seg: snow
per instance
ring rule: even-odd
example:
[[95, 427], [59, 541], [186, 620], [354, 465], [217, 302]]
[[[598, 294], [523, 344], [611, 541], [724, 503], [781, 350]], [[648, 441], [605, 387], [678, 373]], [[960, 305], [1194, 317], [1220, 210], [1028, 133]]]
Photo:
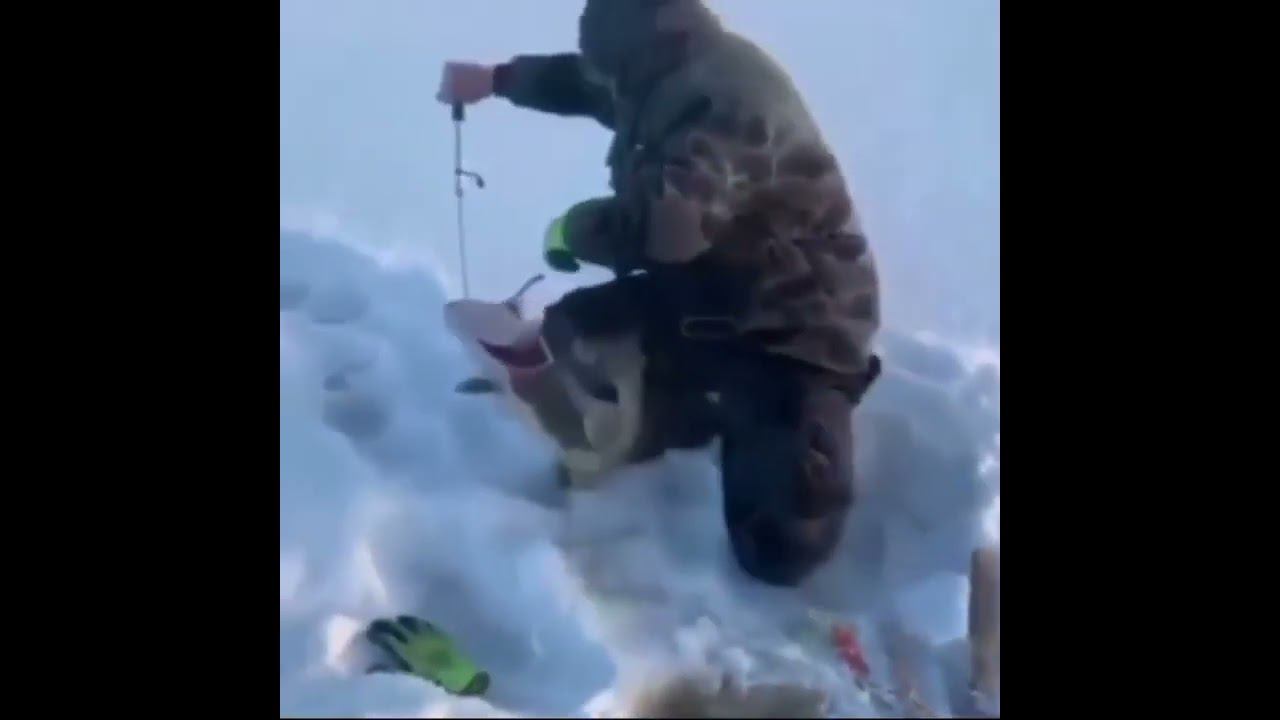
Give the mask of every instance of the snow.
[[[451, 389], [472, 371], [462, 349], [443, 327], [442, 305], [459, 292], [452, 169], [454, 127], [433, 96], [440, 65], [446, 59], [502, 60], [518, 53], [572, 49], [582, 0], [435, 2], [419, 0], [280, 0], [281, 715], [342, 716], [626, 715], [669, 676], [715, 687], [726, 674], [738, 685], [803, 682], [832, 695], [829, 713], [848, 716], [894, 715], [856, 690], [807, 616], [816, 607], [855, 623], [878, 681], [887, 680], [886, 634], [905, 630], [915, 639], [929, 706], [944, 713], [963, 690], [968, 655], [963, 640], [969, 551], [976, 542], [999, 544], [1000, 415], [999, 280], [999, 0], [893, 2], [714, 0], [727, 25], [767, 47], [790, 72], [847, 172], [884, 280], [887, 331], [880, 336], [887, 370], [857, 412], [860, 499], [839, 555], [800, 590], [784, 592], [752, 584], [730, 563], [714, 469], [706, 454], [685, 453], [621, 473], [596, 491], [561, 496], [549, 472], [553, 454], [492, 397], [456, 395]], [[605, 188], [608, 134], [589, 121], [542, 115], [492, 101], [467, 113], [465, 164], [486, 177], [487, 189], [466, 191], [470, 278], [476, 298], [500, 300], [542, 266], [538, 238], [551, 216]], [[359, 637], [369, 619], [404, 613], [424, 616], [450, 632], [494, 679], [486, 699], [457, 699], [415, 678], [362, 672], [375, 658]], [[531, 311], [575, 286], [606, 280], [603, 270], [586, 268], [576, 276], [553, 273], [530, 297]]]
[[[282, 228], [280, 336], [281, 406], [281, 715], [408, 716], [573, 716], [626, 714], [630, 697], [662, 675], [728, 677], [745, 686], [775, 682], [806, 684], [827, 693], [833, 715], [875, 716], [877, 711], [814, 633], [806, 611], [817, 607], [857, 622], [874, 668], [883, 673], [875, 624], [888, 616], [941, 651], [964, 632], [969, 552], [978, 541], [999, 538], [999, 351], [886, 332], [882, 346], [887, 371], [856, 412], [861, 498], [838, 556], [799, 590], [778, 590], [749, 581], [732, 562], [722, 522], [715, 469], [709, 453], [681, 453], [619, 473], [597, 489], [563, 496], [554, 489], [551, 450], [494, 398], [458, 395], [451, 389], [472, 371], [458, 343], [443, 327], [444, 281], [431, 262], [387, 255], [350, 240]], [[486, 698], [459, 699], [411, 677], [363, 672], [374, 657], [359, 632], [372, 618], [399, 614], [427, 617], [453, 636], [494, 680]], [[946, 708], [945, 681], [937, 679], [929, 703]]]

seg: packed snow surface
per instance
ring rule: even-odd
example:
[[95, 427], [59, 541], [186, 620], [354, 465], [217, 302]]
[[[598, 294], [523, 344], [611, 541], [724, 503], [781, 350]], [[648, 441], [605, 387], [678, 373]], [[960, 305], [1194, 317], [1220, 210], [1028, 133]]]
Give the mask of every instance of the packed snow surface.
[[[518, 422], [499, 397], [457, 395], [452, 388], [473, 371], [458, 342], [443, 326], [444, 287], [433, 268], [378, 255], [341, 239], [282, 229], [280, 241], [280, 484], [281, 714], [366, 716], [591, 715], [625, 712], [619, 697], [656, 674], [713, 671], [749, 684], [782, 680], [819, 688], [830, 696], [832, 715], [876, 716], [830, 648], [815, 637], [809, 610], [818, 608], [857, 625], [877, 677], [886, 672], [874, 628], [888, 616], [940, 648], [964, 633], [969, 553], [979, 540], [999, 539], [999, 348], [955, 346], [937, 338], [882, 334], [885, 373], [855, 413], [861, 495], [838, 556], [801, 589], [780, 591], [751, 582], [732, 562], [723, 525], [713, 452], [683, 453], [619, 473], [596, 490], [566, 494], [555, 488], [552, 449]], [[359, 632], [372, 618], [399, 614], [421, 615], [448, 631], [494, 679], [485, 698], [458, 699], [412, 676], [364, 673], [373, 656]], [[940, 668], [927, 701], [944, 713], [948, 703]]]

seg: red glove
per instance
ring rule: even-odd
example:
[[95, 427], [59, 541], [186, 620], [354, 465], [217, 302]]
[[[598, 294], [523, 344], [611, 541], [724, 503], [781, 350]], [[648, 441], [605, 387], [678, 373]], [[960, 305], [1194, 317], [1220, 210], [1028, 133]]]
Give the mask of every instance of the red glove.
[[445, 62], [440, 85], [436, 98], [441, 102], [450, 105], [475, 103], [494, 95], [494, 67], [468, 62]]

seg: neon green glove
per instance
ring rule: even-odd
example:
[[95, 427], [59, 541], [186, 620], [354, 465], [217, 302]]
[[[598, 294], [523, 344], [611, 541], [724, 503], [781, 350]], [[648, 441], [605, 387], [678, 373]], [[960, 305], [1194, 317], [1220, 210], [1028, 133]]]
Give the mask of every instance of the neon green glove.
[[488, 689], [490, 681], [488, 673], [479, 669], [458, 649], [450, 638], [429, 622], [414, 617], [401, 615], [393, 620], [384, 619], [373, 622], [365, 633], [370, 642], [385, 651], [396, 670], [417, 676], [439, 685], [451, 693], [461, 695], [481, 695]]
[[544, 234], [544, 258], [548, 265], [557, 271], [570, 273], [580, 270], [580, 265], [564, 239], [567, 213], [553, 220]]

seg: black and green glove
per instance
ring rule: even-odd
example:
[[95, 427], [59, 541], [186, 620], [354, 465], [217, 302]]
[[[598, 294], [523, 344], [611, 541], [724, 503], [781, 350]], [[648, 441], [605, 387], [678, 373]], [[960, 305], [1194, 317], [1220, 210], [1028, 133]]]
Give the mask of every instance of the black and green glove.
[[543, 251], [545, 260], [550, 267], [561, 272], [571, 273], [579, 270], [581, 266], [566, 242], [566, 221], [569, 214], [565, 214], [552, 221], [545, 233]]
[[367, 639], [386, 653], [391, 666], [375, 666], [370, 672], [393, 670], [417, 676], [441, 686], [448, 692], [459, 695], [481, 695], [488, 689], [490, 681], [488, 673], [476, 667], [456, 646], [453, 640], [429, 622], [418, 618], [402, 615], [393, 620], [383, 619], [371, 623], [365, 634]]
[[620, 211], [620, 203], [614, 197], [600, 197], [579, 202], [572, 206], [561, 216], [552, 221], [544, 234], [543, 253], [547, 264], [560, 272], [577, 272], [584, 263], [616, 270], [620, 261], [619, 253], [626, 244], [627, 225]]

